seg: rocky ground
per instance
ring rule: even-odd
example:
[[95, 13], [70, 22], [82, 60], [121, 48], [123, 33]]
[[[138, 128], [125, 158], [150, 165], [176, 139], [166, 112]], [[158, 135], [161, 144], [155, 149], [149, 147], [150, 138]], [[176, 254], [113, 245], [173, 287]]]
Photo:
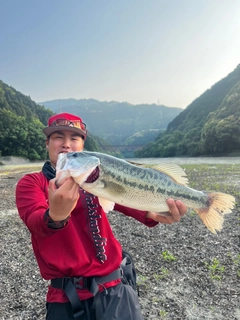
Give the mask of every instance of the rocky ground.
[[[201, 222], [196, 214], [190, 212], [183, 218], [181, 222], [173, 225], [162, 225], [149, 229], [137, 222], [116, 212], [112, 212], [109, 216], [113, 229], [118, 239], [122, 242], [124, 249], [128, 250], [134, 257], [138, 276], [139, 296], [142, 309], [145, 319], [198, 320], [204, 319], [233, 320], [240, 320], [240, 226], [239, 209], [238, 204], [233, 213], [226, 217], [223, 230], [216, 235], [210, 233]], [[48, 283], [41, 278], [32, 251], [29, 233], [18, 216], [15, 206], [14, 192], [16, 183], [23, 174], [23, 170], [15, 169], [0, 165], [0, 272], [1, 276], [0, 287], [0, 320], [20, 319], [45, 320], [45, 294]], [[228, 176], [230, 184], [239, 177]]]

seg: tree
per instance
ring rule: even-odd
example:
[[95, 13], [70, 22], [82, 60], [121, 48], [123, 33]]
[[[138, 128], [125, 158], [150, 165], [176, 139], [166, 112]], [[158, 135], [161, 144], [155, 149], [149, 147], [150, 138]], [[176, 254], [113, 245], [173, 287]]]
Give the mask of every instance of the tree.
[[42, 130], [44, 126], [38, 119], [33, 117], [27, 118], [22, 116], [18, 116], [10, 111], [4, 109], [0, 109], [0, 116], [1, 120], [0, 127], [0, 140], [1, 156], [16, 156], [23, 157], [27, 158], [31, 160], [40, 160], [46, 158], [45, 143], [45, 139]]

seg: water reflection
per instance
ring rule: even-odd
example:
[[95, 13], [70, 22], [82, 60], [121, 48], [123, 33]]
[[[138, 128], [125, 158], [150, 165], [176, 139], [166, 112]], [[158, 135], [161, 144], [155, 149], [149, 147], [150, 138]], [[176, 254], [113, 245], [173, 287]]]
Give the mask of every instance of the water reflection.
[[173, 163], [181, 165], [184, 164], [240, 164], [240, 157], [190, 157], [175, 157], [171, 158], [137, 158], [127, 159], [127, 160], [139, 163], [146, 164], [150, 164], [169, 163]]

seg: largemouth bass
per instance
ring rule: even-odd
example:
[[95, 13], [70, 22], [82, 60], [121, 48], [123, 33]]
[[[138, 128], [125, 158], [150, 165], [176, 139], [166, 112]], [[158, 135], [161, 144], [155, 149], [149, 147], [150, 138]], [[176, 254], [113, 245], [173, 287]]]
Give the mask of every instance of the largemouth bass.
[[194, 209], [198, 214], [208, 229], [214, 233], [222, 229], [225, 214], [231, 213], [234, 206], [235, 198], [228, 194], [217, 192], [205, 192], [196, 190], [187, 186], [188, 180], [183, 169], [176, 165], [170, 164], [161, 164], [153, 166], [143, 165], [129, 162], [103, 153], [83, 151], [84, 152], [73, 152], [59, 155], [56, 168], [56, 173], [57, 183], [61, 184], [67, 177], [72, 176], [75, 181], [86, 191], [98, 197], [100, 205], [106, 213], [114, 208], [115, 203], [128, 207], [145, 211], [157, 212], [157, 213], [170, 211], [165, 201], [169, 198], [182, 201], [186, 207]]

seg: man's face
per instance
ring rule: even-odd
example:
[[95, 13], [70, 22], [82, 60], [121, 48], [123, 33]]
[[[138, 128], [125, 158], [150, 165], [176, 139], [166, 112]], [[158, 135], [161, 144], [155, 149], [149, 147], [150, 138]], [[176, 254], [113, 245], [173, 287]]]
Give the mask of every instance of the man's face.
[[61, 153], [65, 153], [78, 151], [82, 151], [84, 146], [84, 141], [82, 137], [73, 132], [63, 130], [65, 131], [59, 131], [55, 132], [50, 135], [49, 139], [46, 140], [46, 147], [48, 151], [49, 155], [49, 158], [51, 162], [51, 164], [55, 169], [58, 156]]

